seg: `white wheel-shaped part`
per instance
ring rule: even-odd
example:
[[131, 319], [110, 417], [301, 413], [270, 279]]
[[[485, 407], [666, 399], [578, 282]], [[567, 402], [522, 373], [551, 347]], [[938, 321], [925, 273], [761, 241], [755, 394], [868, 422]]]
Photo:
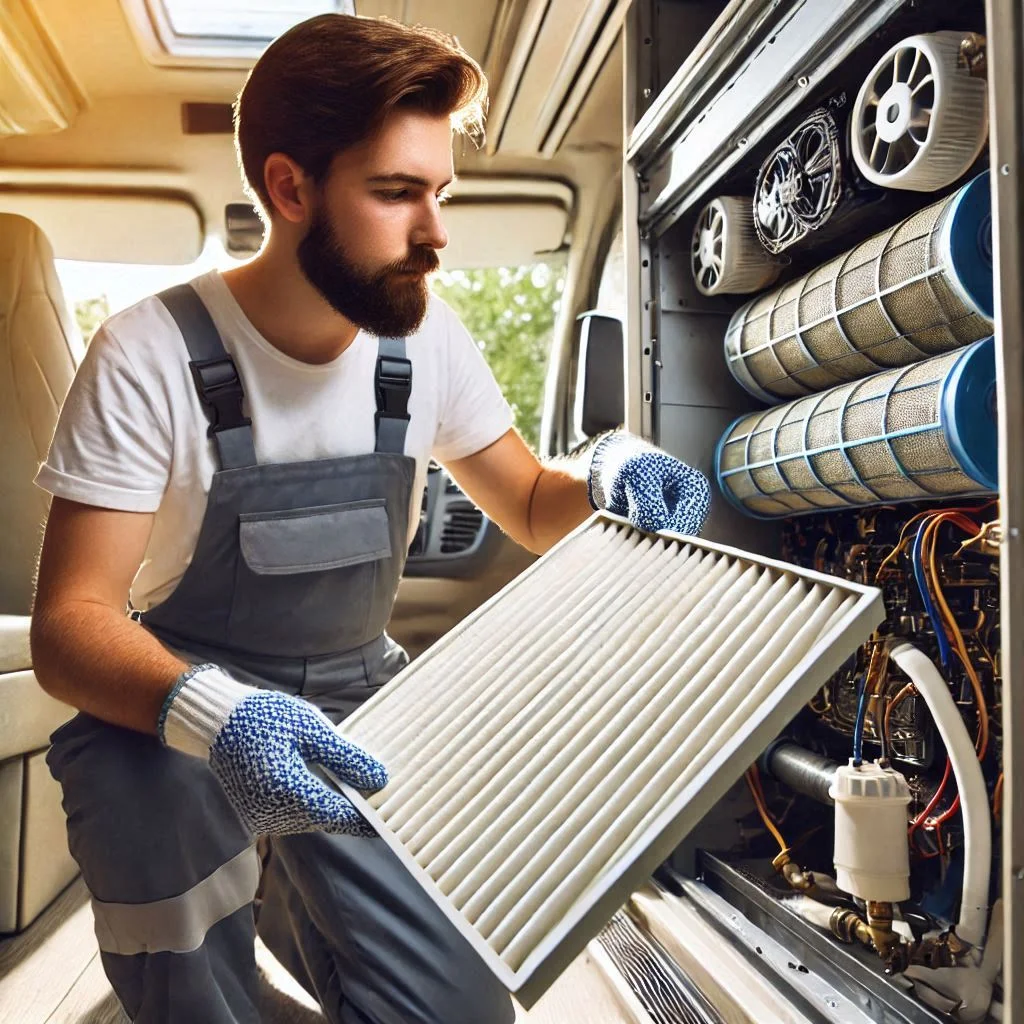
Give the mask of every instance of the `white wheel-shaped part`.
[[716, 197], [705, 206], [698, 218], [692, 241], [692, 271], [697, 288], [705, 295], [754, 292], [772, 283], [779, 275], [782, 267], [767, 254], [756, 237], [750, 200], [742, 197]]
[[987, 137], [987, 87], [984, 78], [973, 77], [959, 53], [967, 32], [941, 32], [910, 37], [897, 44], [876, 64], [860, 89], [850, 119], [853, 157], [862, 174], [872, 183], [891, 188], [927, 192], [947, 186], [965, 173], [977, 157]]

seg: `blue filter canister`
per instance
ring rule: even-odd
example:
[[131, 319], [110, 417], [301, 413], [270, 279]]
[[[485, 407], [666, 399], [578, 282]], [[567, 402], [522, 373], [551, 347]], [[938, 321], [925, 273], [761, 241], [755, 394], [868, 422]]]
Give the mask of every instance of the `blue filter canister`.
[[990, 337], [971, 346], [966, 350], [943, 382], [941, 400], [943, 430], [951, 453], [965, 473], [987, 490], [996, 491], [998, 487], [998, 443], [994, 338]]
[[942, 261], [950, 268], [949, 283], [960, 290], [965, 301], [989, 319], [993, 318], [994, 306], [991, 200], [989, 172], [984, 172], [973, 179], [955, 195], [944, 217], [938, 242], [945, 257]]

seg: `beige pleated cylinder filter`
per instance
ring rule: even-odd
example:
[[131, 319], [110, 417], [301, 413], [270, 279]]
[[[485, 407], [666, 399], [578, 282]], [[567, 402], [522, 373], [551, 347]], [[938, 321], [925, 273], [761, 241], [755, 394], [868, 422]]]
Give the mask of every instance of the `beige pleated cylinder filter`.
[[852, 156], [865, 179], [882, 187], [931, 192], [952, 183], [968, 171], [982, 149], [988, 134], [987, 83], [984, 76], [973, 74], [964, 55], [966, 49], [984, 54], [985, 40], [969, 32], [945, 31], [906, 38], [886, 52], [869, 74], [858, 93], [850, 120]]
[[992, 334], [991, 211], [987, 173], [977, 178], [945, 200], [932, 205], [807, 274], [745, 304], [733, 315], [724, 342], [726, 361], [736, 380], [753, 395], [769, 403], [792, 399], [962, 347]]
[[716, 477], [722, 493], [742, 511], [759, 518], [782, 517], [823, 510], [995, 491], [998, 487], [994, 344], [991, 338], [970, 347], [737, 419], [724, 434], [716, 453]]
[[706, 295], [753, 293], [771, 284], [779, 277], [783, 264], [769, 255], [757, 237], [751, 203], [747, 197], [721, 196], [710, 201], [700, 213], [693, 233], [691, 255], [692, 270], [697, 289]]
[[342, 732], [386, 763], [391, 782], [368, 800], [353, 796], [423, 886], [518, 999], [529, 1006], [575, 956], [814, 692], [813, 678], [824, 680], [869, 633], [882, 614], [878, 592], [690, 539], [646, 535], [611, 517], [595, 517], [418, 660], [343, 724]]

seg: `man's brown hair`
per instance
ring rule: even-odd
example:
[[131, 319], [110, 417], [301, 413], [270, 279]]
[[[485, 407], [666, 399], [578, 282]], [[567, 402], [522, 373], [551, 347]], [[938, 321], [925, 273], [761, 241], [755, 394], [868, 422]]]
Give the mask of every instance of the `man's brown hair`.
[[335, 155], [370, 138], [395, 108], [415, 109], [437, 117], [450, 116], [454, 130], [473, 136], [481, 133], [488, 86], [482, 70], [453, 37], [432, 29], [406, 26], [388, 19], [325, 13], [300, 23], [277, 38], [258, 59], [238, 96], [234, 110], [236, 150], [248, 190], [268, 215], [273, 208], [264, 184], [264, 164], [270, 154], [281, 151], [293, 159], [318, 183], [324, 178]]

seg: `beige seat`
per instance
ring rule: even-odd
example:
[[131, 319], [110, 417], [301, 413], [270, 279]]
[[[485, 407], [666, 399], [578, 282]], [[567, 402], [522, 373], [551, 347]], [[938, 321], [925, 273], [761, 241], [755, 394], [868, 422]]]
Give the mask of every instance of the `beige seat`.
[[49, 498], [32, 483], [38, 464], [45, 456], [60, 407], [83, 351], [81, 336], [67, 307], [55, 271], [51, 246], [39, 228], [26, 218], [0, 214], [0, 437], [0, 645], [0, 933], [24, 929], [78, 872], [68, 852], [59, 790], [43, 762], [50, 733], [71, 715], [71, 709], [44, 694], [33, 677], [29, 644], [29, 621], [34, 573]]

